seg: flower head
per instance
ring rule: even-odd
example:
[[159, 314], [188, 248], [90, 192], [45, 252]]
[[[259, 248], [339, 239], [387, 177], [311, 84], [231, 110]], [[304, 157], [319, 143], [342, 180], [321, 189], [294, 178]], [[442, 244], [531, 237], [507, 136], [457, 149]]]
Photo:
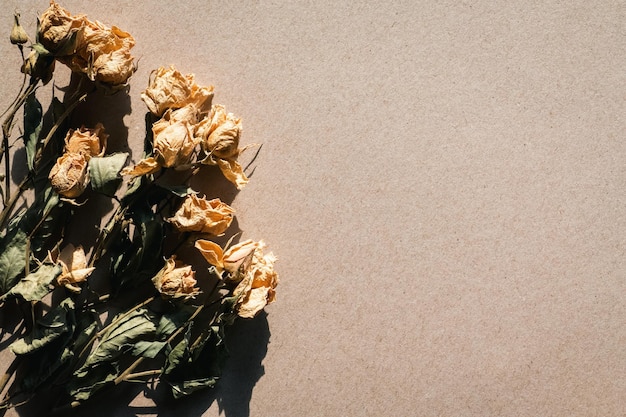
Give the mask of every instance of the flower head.
[[184, 265], [173, 257], [167, 260], [165, 265], [152, 280], [155, 287], [162, 295], [175, 298], [183, 297], [187, 298], [196, 296], [200, 292], [195, 286], [197, 282], [195, 278], [195, 273], [189, 265]]
[[210, 200], [198, 197], [192, 194], [186, 197], [181, 206], [172, 218], [168, 219], [176, 228], [179, 232], [195, 232], [208, 233], [219, 236], [224, 233], [231, 223], [234, 217], [234, 210], [218, 198]]
[[61, 49], [65, 50], [69, 50], [69, 54], [73, 53], [73, 48], [67, 48], [67, 43], [70, 42], [74, 34], [82, 28], [84, 24], [85, 16], [83, 15], [72, 16], [68, 11], [52, 0], [51, 0], [49, 8], [43, 13], [40, 19], [39, 29], [39, 42], [49, 51], [53, 53], [58, 53]]
[[172, 66], [168, 68], [161, 67], [151, 73], [148, 88], [140, 94], [148, 108], [154, 115], [161, 116], [169, 109], [176, 109], [191, 105], [195, 107], [199, 112], [205, 111], [210, 107], [213, 96], [213, 86], [205, 87], [198, 86], [195, 82], [193, 74], [189, 74], [184, 76]]
[[134, 73], [135, 69], [130, 51], [135, 43], [134, 38], [128, 33], [114, 26], [109, 27], [97, 21], [92, 21], [83, 15], [73, 16], [55, 2], [51, 0], [49, 8], [43, 14], [40, 20], [39, 33], [40, 42], [60, 61], [67, 65], [72, 71], [85, 74], [90, 80], [104, 83], [116, 88], [125, 84], [129, 77]]
[[56, 163], [51, 170], [49, 174], [49, 178], [52, 186], [56, 192], [65, 197], [70, 198], [74, 198], [80, 196], [84, 191], [89, 183], [88, 166], [88, 162], [84, 154], [78, 153], [67, 153], [57, 159]]
[[245, 276], [232, 293], [239, 298], [236, 305], [237, 314], [241, 317], [246, 318], [252, 318], [267, 305], [275, 301], [275, 289], [279, 282], [278, 275], [274, 269], [274, 264], [277, 259], [272, 253], [263, 255], [264, 242], [260, 241], [258, 246], [255, 250], [251, 263], [246, 272]]
[[195, 128], [195, 133], [201, 142], [203, 151], [208, 155], [202, 162], [206, 164], [218, 165], [224, 176], [240, 190], [249, 181], [237, 159], [243, 150], [238, 148], [239, 143], [242, 130], [242, 124], [241, 119], [236, 117], [231, 113], [227, 113], [222, 105], [217, 104], [212, 106], [209, 116], [198, 123]]
[[62, 269], [61, 275], [57, 279], [57, 283], [75, 292], [80, 292], [80, 289], [75, 284], [85, 281], [95, 268], [93, 267], [88, 267], [87, 260], [82, 246], [75, 247], [71, 244], [69, 244], [60, 252], [57, 262], [61, 265]]
[[193, 134], [192, 126], [186, 118], [178, 117], [176, 112], [168, 110], [160, 120], [153, 124], [152, 128], [153, 134], [153, 145], [157, 160], [162, 167], [174, 167], [188, 164], [196, 147], [197, 142]]
[[108, 134], [104, 133], [104, 126], [99, 122], [94, 129], [90, 129], [83, 127], [79, 129], [69, 131], [65, 139], [65, 153], [72, 153], [84, 155], [87, 160], [94, 156], [102, 156], [105, 150]]

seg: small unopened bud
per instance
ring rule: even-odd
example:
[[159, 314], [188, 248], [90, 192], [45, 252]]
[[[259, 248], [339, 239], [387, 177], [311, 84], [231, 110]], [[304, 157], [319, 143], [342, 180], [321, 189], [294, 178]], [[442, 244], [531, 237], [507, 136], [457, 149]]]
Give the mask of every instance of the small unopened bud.
[[26, 32], [20, 24], [19, 21], [19, 13], [16, 12], [14, 15], [14, 24], [10, 36], [10, 42], [13, 44], [18, 44], [20, 45], [26, 43], [28, 40], [28, 36]]

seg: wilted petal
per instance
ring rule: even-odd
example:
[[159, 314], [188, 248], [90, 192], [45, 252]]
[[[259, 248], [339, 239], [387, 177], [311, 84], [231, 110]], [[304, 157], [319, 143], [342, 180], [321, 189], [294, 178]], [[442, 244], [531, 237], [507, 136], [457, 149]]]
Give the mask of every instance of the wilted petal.
[[243, 171], [242, 167], [236, 160], [226, 159], [219, 159], [219, 158], [215, 161], [225, 177], [232, 183], [235, 184], [236, 188], [240, 190], [248, 183], [248, 179]]
[[208, 263], [214, 266], [219, 274], [221, 275], [224, 269], [223, 255], [223, 251], [221, 247], [215, 243], [211, 241], [199, 239], [195, 241], [195, 246], [199, 251]]
[[158, 171], [162, 167], [154, 157], [149, 157], [139, 161], [134, 167], [127, 167], [121, 170], [120, 174], [124, 176], [130, 176], [134, 177], [146, 175], [154, 173]]

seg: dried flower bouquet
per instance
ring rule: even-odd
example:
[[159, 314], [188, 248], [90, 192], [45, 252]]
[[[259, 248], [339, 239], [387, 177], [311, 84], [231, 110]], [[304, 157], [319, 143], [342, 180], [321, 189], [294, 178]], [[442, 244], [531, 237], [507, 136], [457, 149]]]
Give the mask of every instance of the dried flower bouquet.
[[[225, 356], [224, 329], [239, 318], [252, 318], [274, 299], [279, 277], [274, 269], [275, 255], [266, 252], [264, 241], [247, 240], [234, 244], [235, 235], [227, 236], [236, 212], [219, 198], [201, 195], [189, 185], [190, 180], [214, 181], [211, 175], [222, 175], [239, 190], [249, 181], [238, 159], [245, 148], [240, 148], [241, 119], [226, 111], [223, 105], [213, 104], [214, 87], [197, 85], [193, 75], [183, 75], [173, 67], [154, 69], [142, 97], [148, 109], [145, 148], [142, 158], [129, 166], [127, 153], [107, 153], [108, 145], [115, 141], [104, 125], [71, 127], [67, 121], [75, 108], [97, 90], [113, 94], [128, 94], [127, 82], [136, 69], [131, 50], [136, 42], [128, 32], [70, 13], [53, 1], [40, 18], [33, 43], [16, 16], [10, 39], [22, 55], [23, 86], [5, 113], [0, 158], [5, 168], [0, 219], [0, 314], [22, 311], [13, 328], [3, 323], [3, 332], [14, 338], [9, 348], [15, 358], [0, 380], [0, 411], [20, 404], [47, 390], [60, 389], [58, 407], [76, 407], [101, 390], [131, 380], [167, 383], [176, 399], [215, 384], [220, 376], [220, 365]], [[108, 197], [115, 210], [105, 218], [92, 219], [100, 226], [96, 238], [75, 245], [65, 236], [89, 198]], [[63, 103], [54, 97], [46, 113], [36, 96], [39, 88], [51, 82], [57, 63], [67, 66], [79, 81], [68, 86]], [[25, 155], [24, 177], [16, 187], [10, 180], [15, 145], [11, 141], [19, 110], [24, 112], [21, 140]]]

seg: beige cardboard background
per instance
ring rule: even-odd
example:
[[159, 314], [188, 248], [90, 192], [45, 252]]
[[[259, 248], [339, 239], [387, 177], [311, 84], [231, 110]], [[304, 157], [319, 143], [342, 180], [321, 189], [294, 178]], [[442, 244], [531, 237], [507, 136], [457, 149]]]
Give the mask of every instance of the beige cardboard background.
[[[240, 325], [232, 338], [233, 354], [220, 388], [177, 404], [136, 397], [129, 387], [88, 411], [93, 415], [242, 416], [253, 416], [623, 416], [626, 412], [626, 267], [624, 259], [626, 228], [625, 112], [626, 6], [623, 1], [415, 2], [163, 1], [65, 2], [63, 6], [133, 33], [140, 68], [131, 81], [132, 112], [124, 118], [131, 148], [138, 152], [144, 133], [144, 106], [139, 97], [152, 68], [172, 64], [216, 88], [215, 101], [244, 118], [244, 143], [263, 143], [250, 184], [233, 201], [244, 238], [265, 239], [280, 259], [279, 301], [267, 308], [268, 315]], [[2, 108], [15, 94], [20, 59], [7, 42], [0, 43]], [[0, 20], [9, 34], [12, 10], [19, 6], [24, 24], [32, 34], [35, 14], [48, 6], [43, 0], [2, 0]]]

